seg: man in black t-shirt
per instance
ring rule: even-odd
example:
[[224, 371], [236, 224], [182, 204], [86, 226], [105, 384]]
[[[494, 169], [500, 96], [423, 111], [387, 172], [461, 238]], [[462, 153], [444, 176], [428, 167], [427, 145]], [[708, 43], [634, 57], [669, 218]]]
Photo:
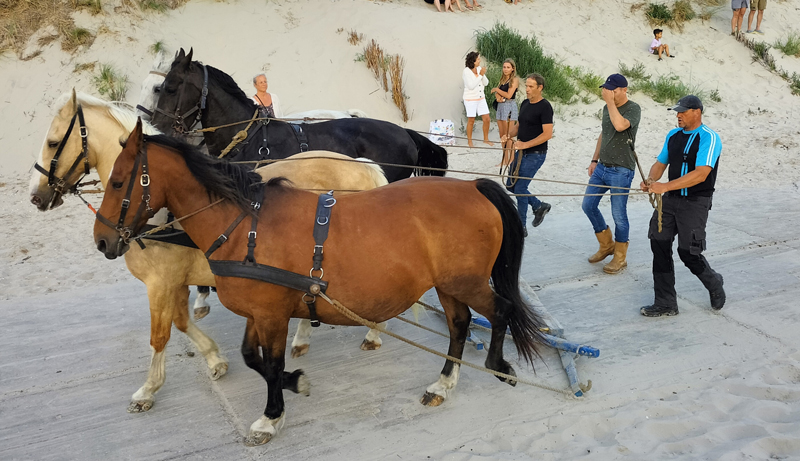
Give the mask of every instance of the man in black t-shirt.
[[[533, 178], [545, 161], [548, 147], [548, 140], [552, 138], [553, 128], [553, 109], [549, 102], [541, 96], [545, 83], [543, 76], [534, 73], [527, 76], [525, 84], [527, 99], [521, 103], [518, 119], [517, 132], [512, 128], [510, 134], [513, 138], [516, 134], [518, 138], [514, 145], [515, 157], [510, 167], [510, 171], [520, 177]], [[531, 206], [534, 213], [533, 227], [539, 226], [550, 209], [551, 205], [541, 201], [528, 191], [529, 179], [517, 179], [509, 178], [506, 185], [512, 193], [517, 194], [518, 210], [523, 227], [525, 236], [527, 236], [526, 220], [527, 214], [527, 207]], [[504, 144], [507, 138], [502, 140]]]

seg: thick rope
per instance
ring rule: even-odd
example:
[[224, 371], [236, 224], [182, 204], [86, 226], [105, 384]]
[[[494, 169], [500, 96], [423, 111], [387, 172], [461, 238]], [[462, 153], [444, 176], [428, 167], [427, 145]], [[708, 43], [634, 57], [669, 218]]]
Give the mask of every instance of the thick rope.
[[236, 145], [247, 138], [248, 132], [253, 123], [258, 119], [257, 117], [259, 112], [257, 108], [252, 118], [245, 129], [238, 132], [236, 134], [232, 139], [228, 146], [223, 149], [217, 158], [222, 158], [226, 156]]
[[574, 395], [570, 389], [562, 389], [526, 380], [518, 377], [503, 373], [470, 363], [435, 350], [391, 332], [381, 327], [376, 323], [365, 319], [359, 316], [349, 309], [337, 301], [329, 297], [324, 293], [317, 294], [334, 307], [340, 313], [346, 317], [358, 323], [397, 339], [452, 362], [494, 375], [507, 381], [512, 381], [555, 392], [576, 399], [580, 399]]

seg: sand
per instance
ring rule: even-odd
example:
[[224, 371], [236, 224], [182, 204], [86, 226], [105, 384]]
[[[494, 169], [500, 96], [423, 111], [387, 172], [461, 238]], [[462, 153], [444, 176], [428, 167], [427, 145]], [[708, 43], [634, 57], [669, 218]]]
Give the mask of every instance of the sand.
[[[440, 14], [424, 2], [348, 0], [309, 2], [195, 1], [167, 14], [75, 15], [76, 23], [94, 30], [105, 27], [91, 47], [68, 55], [54, 42], [29, 62], [7, 54], [0, 57], [0, 81], [5, 89], [0, 105], [0, 223], [0, 319], [7, 328], [0, 368], [0, 448], [12, 459], [66, 457], [88, 459], [193, 457], [193, 446], [210, 447], [197, 456], [297, 459], [578, 459], [800, 459], [800, 353], [798, 349], [798, 188], [800, 184], [800, 97], [791, 95], [787, 83], [752, 61], [749, 50], [729, 36], [730, 11], [725, 5], [708, 22], [694, 21], [681, 33], [667, 29], [664, 38], [677, 57], [659, 62], [645, 51], [652, 35], [640, 12], [630, 12], [631, 1], [524, 2], [516, 6], [486, 1], [479, 12]], [[160, 39], [171, 49], [194, 47], [195, 58], [228, 72], [248, 94], [253, 74], [264, 71], [287, 112], [315, 109], [361, 109], [371, 116], [423, 131], [432, 119], [447, 118], [465, 126], [460, 77], [464, 54], [474, 47], [474, 30], [491, 27], [498, 20], [538, 38], [549, 54], [604, 75], [639, 60], [653, 76], [672, 73], [707, 90], [718, 89], [723, 102], [707, 104], [704, 122], [720, 133], [724, 145], [711, 221], [709, 259], [725, 276], [730, 300], [720, 315], [711, 314], [703, 287], [677, 262], [681, 316], [653, 322], [638, 316], [636, 308], [652, 299], [646, 225], [650, 210], [643, 196], [631, 199], [632, 244], [627, 271], [612, 279], [584, 261], [596, 244], [576, 198], [552, 196], [553, 212], [527, 240], [524, 277], [542, 288], [538, 297], [578, 340], [601, 348], [601, 359], [578, 359], [582, 377], [594, 380], [594, 389], [579, 403], [539, 389], [511, 388], [474, 371], [464, 372], [455, 397], [439, 409], [427, 410], [416, 401], [438, 372], [441, 362], [387, 338], [381, 351], [365, 357], [357, 347], [363, 332], [339, 327], [316, 337], [309, 357], [288, 363], [308, 370], [319, 389], [310, 399], [288, 398], [292, 414], [284, 433], [264, 448], [244, 449], [239, 438], [263, 405], [263, 382], [238, 357], [241, 320], [213, 301], [211, 317], [201, 323], [219, 342], [232, 362], [230, 374], [212, 385], [202, 374], [202, 359], [170, 358], [170, 377], [148, 415], [126, 415], [127, 399], [145, 377], [149, 324], [144, 287], [128, 273], [122, 261], [108, 261], [92, 246], [92, 215], [73, 197], [59, 210], [40, 214], [28, 203], [27, 185], [58, 97], [73, 88], [95, 94], [90, 72], [74, 72], [75, 65], [94, 61], [113, 64], [131, 79], [127, 101], [134, 104], [153, 57], [147, 47]], [[583, 182], [599, 130], [600, 102], [556, 107], [555, 135], [540, 178]], [[363, 47], [350, 45], [339, 29], [354, 30], [406, 59], [407, 124], [357, 56]], [[634, 93], [644, 112], [636, 146], [645, 166], [651, 164], [675, 118], [663, 105]], [[796, 28], [797, 9], [792, 2], [771, 1], [762, 27], [768, 44]], [[498, 151], [449, 147], [452, 168], [495, 173]], [[83, 365], [56, 377], [42, 361], [48, 357], [64, 361], [57, 339], [70, 341]], [[209, 403], [208, 413], [221, 414], [223, 433], [192, 426], [195, 398]], [[563, 387], [565, 383], [556, 355], [548, 352], [535, 377]], [[534, 183], [537, 194], [582, 193], [580, 186]], [[73, 381], [85, 384], [78, 408], [55, 398], [73, 387]], [[97, 414], [112, 415], [116, 430], [99, 433], [91, 421]], [[37, 438], [37, 429], [59, 434], [63, 452]], [[89, 321], [86, 330], [58, 329], [76, 315]], [[79, 331], [107, 344], [99, 352], [83, 345]], [[800, 59], [777, 57], [778, 65], [800, 73]], [[136, 441], [151, 436], [156, 447], [173, 447], [171, 452], [145, 449]], [[73, 411], [79, 426], [56, 419], [55, 412]], [[177, 332], [169, 351], [192, 348]], [[408, 332], [444, 350], [437, 336]], [[121, 337], [131, 354], [116, 354], [113, 346]], [[113, 336], [101, 336], [107, 321], [116, 325]], [[167, 425], [155, 433], [142, 420]], [[481, 363], [483, 355], [473, 349], [468, 358]], [[330, 341], [345, 355], [325, 350]], [[106, 312], [98, 299], [115, 307]]]

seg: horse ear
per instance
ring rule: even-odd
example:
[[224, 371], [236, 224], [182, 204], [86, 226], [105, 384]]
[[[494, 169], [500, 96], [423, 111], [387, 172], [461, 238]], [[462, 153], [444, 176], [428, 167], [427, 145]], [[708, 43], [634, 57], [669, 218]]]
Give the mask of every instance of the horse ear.
[[77, 100], [77, 96], [75, 88], [73, 87], [72, 91], [72, 95], [70, 101], [71, 104], [67, 105], [71, 107], [73, 113], [77, 112], [77, 107], [78, 105]]
[[192, 62], [193, 50], [193, 48], [190, 48], [190, 50], [187, 56], [187, 60], [190, 64]]
[[185, 53], [183, 48], [180, 48], [180, 50], [176, 52], [175, 56], [175, 60], [182, 59], [185, 57]]
[[137, 121], [136, 125], [134, 129], [131, 133], [127, 142], [128, 144], [132, 141], [135, 143], [133, 151], [134, 152], [138, 153], [141, 146], [143, 142], [143, 125], [141, 117], [137, 117]]

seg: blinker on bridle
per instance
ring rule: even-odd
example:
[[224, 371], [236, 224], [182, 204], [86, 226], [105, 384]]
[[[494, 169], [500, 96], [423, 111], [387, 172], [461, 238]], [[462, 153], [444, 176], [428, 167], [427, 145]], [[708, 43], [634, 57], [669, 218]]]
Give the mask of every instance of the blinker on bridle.
[[[183, 115], [179, 114], [182, 100], [185, 93], [185, 83], [180, 93], [174, 114], [167, 112], [157, 107], [153, 110], [173, 120], [172, 128], [178, 134], [185, 134], [191, 131], [200, 121], [203, 112], [206, 108], [206, 104], [208, 92], [208, 74], [207, 67], [201, 63], [199, 63], [203, 70], [204, 76], [203, 87], [201, 93], [201, 98], [195, 106]], [[186, 119], [195, 112], [197, 112], [193, 122], [187, 126]]]
[[[150, 179], [148, 172], [147, 151], [147, 145], [144, 141], [136, 156], [126, 194], [121, 203], [121, 208], [119, 220], [116, 224], [100, 214], [96, 212], [96, 219], [108, 227], [117, 231], [120, 237], [117, 246], [118, 253], [123, 245], [127, 245], [138, 233], [145, 224], [137, 225], [145, 211], [148, 219], [153, 217], [155, 213], [150, 206], [150, 195], [149, 191]], [[130, 226], [125, 226], [124, 222], [130, 206], [130, 200], [140, 162], [142, 168], [142, 172], [139, 178], [139, 183], [143, 188], [142, 199], [132, 221]], [[138, 238], [136, 241], [143, 250], [145, 245]]]
[[[34, 164], [34, 168], [39, 172], [48, 178], [48, 186], [53, 189], [56, 194], [51, 201], [51, 203], [60, 195], [68, 193], [76, 193], [82, 179], [89, 174], [90, 170], [88, 154], [88, 133], [81, 104], [77, 104], [77, 109], [71, 120], [67, 130], [61, 140], [55, 154], [51, 160], [49, 171], [37, 163]], [[55, 173], [58, 166], [59, 159], [74, 128], [77, 118], [79, 126], [79, 132], [81, 139], [81, 151], [66, 174], [62, 177], [57, 177]], [[80, 178], [72, 185], [68, 184], [67, 179], [74, 173], [81, 161], [84, 163], [84, 171]]]

